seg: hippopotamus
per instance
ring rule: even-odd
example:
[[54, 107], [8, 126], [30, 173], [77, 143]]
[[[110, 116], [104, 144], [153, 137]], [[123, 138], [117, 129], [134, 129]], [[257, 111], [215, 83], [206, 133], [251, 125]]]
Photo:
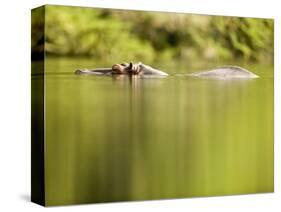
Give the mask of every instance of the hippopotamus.
[[[110, 68], [98, 68], [89, 70], [87, 69], [79, 69], [74, 72], [77, 74], [83, 74], [104, 75], [113, 75], [118, 76], [122, 75], [135, 76], [168, 76], [168, 74], [164, 72], [157, 69], [151, 67], [140, 62], [135, 64], [131, 62], [129, 63], [115, 64]], [[189, 74], [182, 74], [188, 76], [205, 78], [226, 79], [250, 79], [260, 77], [253, 73], [243, 68], [236, 66], [224, 66], [209, 70], [197, 72]]]
[[256, 78], [260, 77], [251, 72], [243, 68], [236, 66], [222, 66], [224, 67], [220, 67], [210, 70], [206, 71], [202, 71], [189, 74], [188, 73], [189, 76], [207, 78], [226, 79], [249, 79]]
[[140, 76], [144, 75], [157, 76], [167, 76], [168, 74], [164, 72], [151, 67], [140, 62], [135, 64], [131, 62], [129, 63], [115, 64], [110, 68], [98, 68], [89, 70], [87, 69], [79, 69], [74, 72], [77, 74], [84, 74], [103, 75], [126, 75], [133, 76], [131, 75]]

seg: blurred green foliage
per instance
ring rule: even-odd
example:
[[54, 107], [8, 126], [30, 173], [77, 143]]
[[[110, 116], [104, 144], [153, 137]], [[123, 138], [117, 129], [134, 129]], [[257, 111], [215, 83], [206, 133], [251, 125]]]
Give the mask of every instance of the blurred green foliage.
[[210, 60], [227, 60], [240, 59], [250, 61], [273, 60], [273, 26], [273, 19], [242, 18], [169, 13], [116, 10], [76, 7], [54, 6], [46, 6], [45, 27], [45, 46], [46, 52], [50, 55], [75, 56], [87, 56], [94, 59], [113, 62], [120, 61], [141, 61], [148, 63], [157, 61], [170, 60], [182, 61], [199, 59]]

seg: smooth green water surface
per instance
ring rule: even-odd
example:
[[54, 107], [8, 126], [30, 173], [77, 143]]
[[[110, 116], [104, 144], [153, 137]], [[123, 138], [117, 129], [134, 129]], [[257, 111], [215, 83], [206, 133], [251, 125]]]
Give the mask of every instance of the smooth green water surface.
[[[273, 191], [273, 67], [266, 65], [251, 65], [244, 67], [261, 76], [261, 78], [250, 80], [222, 80], [194, 78], [174, 75], [176, 73], [184, 73], [195, 71], [184, 67], [175, 67], [169, 70], [160, 68], [173, 74], [164, 79], [144, 79], [123, 77], [117, 78], [97, 76], [79, 76], [72, 74], [76, 68], [97, 66], [89, 60], [79, 60], [47, 59], [45, 82], [46, 89], [45, 106], [46, 134], [45, 153], [46, 205], [136, 200], [241, 194]], [[202, 64], [202, 69], [207, 68]]]

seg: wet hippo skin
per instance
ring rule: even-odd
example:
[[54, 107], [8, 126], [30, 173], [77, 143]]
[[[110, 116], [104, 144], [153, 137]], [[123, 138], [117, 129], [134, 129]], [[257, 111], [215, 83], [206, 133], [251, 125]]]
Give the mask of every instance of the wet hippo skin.
[[220, 67], [210, 70], [197, 72], [189, 74], [189, 76], [199, 77], [208, 78], [230, 79], [249, 79], [256, 78], [260, 77], [251, 72], [243, 68], [236, 66], [222, 66], [224, 67]]

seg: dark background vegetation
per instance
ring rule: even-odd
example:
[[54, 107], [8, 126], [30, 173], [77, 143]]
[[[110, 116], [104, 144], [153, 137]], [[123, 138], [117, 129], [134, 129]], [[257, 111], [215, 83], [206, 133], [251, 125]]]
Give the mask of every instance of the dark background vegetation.
[[[240, 60], [253, 62], [266, 61], [272, 62], [273, 56], [273, 32], [274, 24], [272, 19], [245, 18], [199, 15], [182, 14], [158, 12], [150, 12], [119, 10], [76, 7], [52, 6], [46, 6], [45, 27], [45, 47], [47, 54], [52, 56], [75, 57], [88, 57], [97, 60], [101, 60], [114, 63], [131, 60], [136, 61], [142, 61], [146, 63], [150, 63], [162, 61], [187, 61], [193, 60], [203, 61]], [[32, 35], [33, 36], [32, 45], [36, 51], [43, 51], [38, 45], [42, 45], [42, 39], [35, 30]], [[38, 26], [39, 32], [42, 19], [34, 19], [33, 26]]]

